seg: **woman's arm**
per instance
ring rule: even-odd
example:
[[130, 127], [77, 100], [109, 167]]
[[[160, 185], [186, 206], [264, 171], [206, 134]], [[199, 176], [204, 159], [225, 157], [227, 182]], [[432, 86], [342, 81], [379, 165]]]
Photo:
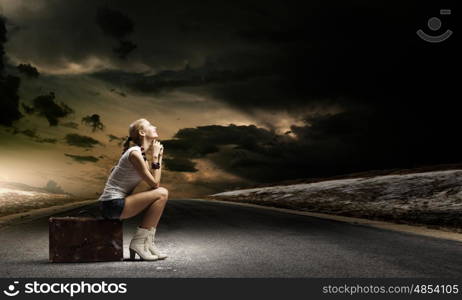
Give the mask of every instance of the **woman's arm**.
[[153, 175], [149, 172], [148, 166], [144, 160], [141, 153], [138, 151], [132, 151], [129, 155], [129, 159], [130, 161], [143, 179], [148, 185], [154, 189], [158, 188], [159, 186], [159, 182], [160, 178], [156, 180]]
[[162, 152], [157, 156], [159, 157], [153, 157], [153, 162], [155, 163], [159, 162], [160, 167], [159, 169], [155, 169], [151, 168], [153, 176], [156, 179], [154, 180], [160, 184], [161, 175], [162, 167], [162, 158], [163, 154]]

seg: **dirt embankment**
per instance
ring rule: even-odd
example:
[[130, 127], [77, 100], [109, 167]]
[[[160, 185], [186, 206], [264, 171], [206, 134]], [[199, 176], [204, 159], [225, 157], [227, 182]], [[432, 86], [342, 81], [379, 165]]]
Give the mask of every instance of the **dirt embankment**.
[[405, 170], [401, 171], [397, 170], [386, 175], [366, 173], [361, 177], [359, 173], [354, 176], [345, 176], [341, 178], [325, 180], [314, 180], [310, 182], [291, 184], [284, 184], [230, 191], [211, 195], [205, 198], [248, 203], [307, 211], [394, 222], [404, 224], [422, 225], [431, 228], [462, 232], [462, 169], [450, 169], [449, 170], [412, 173]]

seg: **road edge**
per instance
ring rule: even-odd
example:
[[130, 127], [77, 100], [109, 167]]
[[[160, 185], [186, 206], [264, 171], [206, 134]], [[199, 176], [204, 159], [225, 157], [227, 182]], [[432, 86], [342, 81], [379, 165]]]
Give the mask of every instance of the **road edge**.
[[74, 202], [61, 205], [42, 208], [20, 213], [0, 217], [0, 230], [4, 228], [9, 226], [28, 222], [40, 218], [63, 212], [94, 203], [95, 203], [99, 200], [86, 200], [84, 201]]
[[462, 242], [462, 234], [460, 233], [446, 231], [435, 229], [426, 228], [422, 226], [409, 225], [405, 224], [398, 224], [384, 221], [380, 221], [360, 218], [321, 213], [302, 211], [292, 209], [275, 207], [239, 202], [211, 199], [207, 198], [203, 199], [197, 198], [191, 198], [191, 200], [196, 200], [208, 202], [213, 202], [238, 205], [243, 206], [264, 209], [281, 212], [306, 216], [348, 223], [355, 225], [362, 225], [382, 229], [395, 231], [443, 239]]

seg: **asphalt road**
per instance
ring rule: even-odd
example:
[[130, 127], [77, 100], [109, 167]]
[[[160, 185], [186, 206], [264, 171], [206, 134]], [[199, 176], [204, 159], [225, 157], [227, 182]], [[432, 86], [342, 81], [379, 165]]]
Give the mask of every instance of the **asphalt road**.
[[[139, 221], [139, 216], [124, 221], [124, 261], [116, 262], [81, 263], [52, 263], [48, 261], [48, 217], [0, 229], [0, 277], [232, 277], [359, 277], [363, 278], [386, 277], [431, 277], [462, 278], [462, 243], [453, 241], [385, 230], [335, 221], [256, 208], [196, 200], [169, 200], [157, 230], [157, 245], [170, 255], [166, 260], [150, 262], [129, 260], [128, 245]], [[71, 215], [72, 211], [54, 215], [59, 216]], [[95, 212], [96, 205], [86, 207]]]

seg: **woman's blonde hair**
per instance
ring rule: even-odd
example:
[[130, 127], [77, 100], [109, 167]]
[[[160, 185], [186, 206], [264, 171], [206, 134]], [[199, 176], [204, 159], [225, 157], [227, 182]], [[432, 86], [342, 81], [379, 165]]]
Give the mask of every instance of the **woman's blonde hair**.
[[130, 142], [132, 142], [136, 144], [137, 145], [141, 145], [141, 137], [139, 134], [139, 130], [143, 130], [144, 128], [144, 123], [149, 121], [145, 120], [147, 119], [142, 118], [133, 122], [129, 125], [128, 136], [124, 142], [123, 145], [124, 148], [122, 154], [126, 152], [130, 147]]

